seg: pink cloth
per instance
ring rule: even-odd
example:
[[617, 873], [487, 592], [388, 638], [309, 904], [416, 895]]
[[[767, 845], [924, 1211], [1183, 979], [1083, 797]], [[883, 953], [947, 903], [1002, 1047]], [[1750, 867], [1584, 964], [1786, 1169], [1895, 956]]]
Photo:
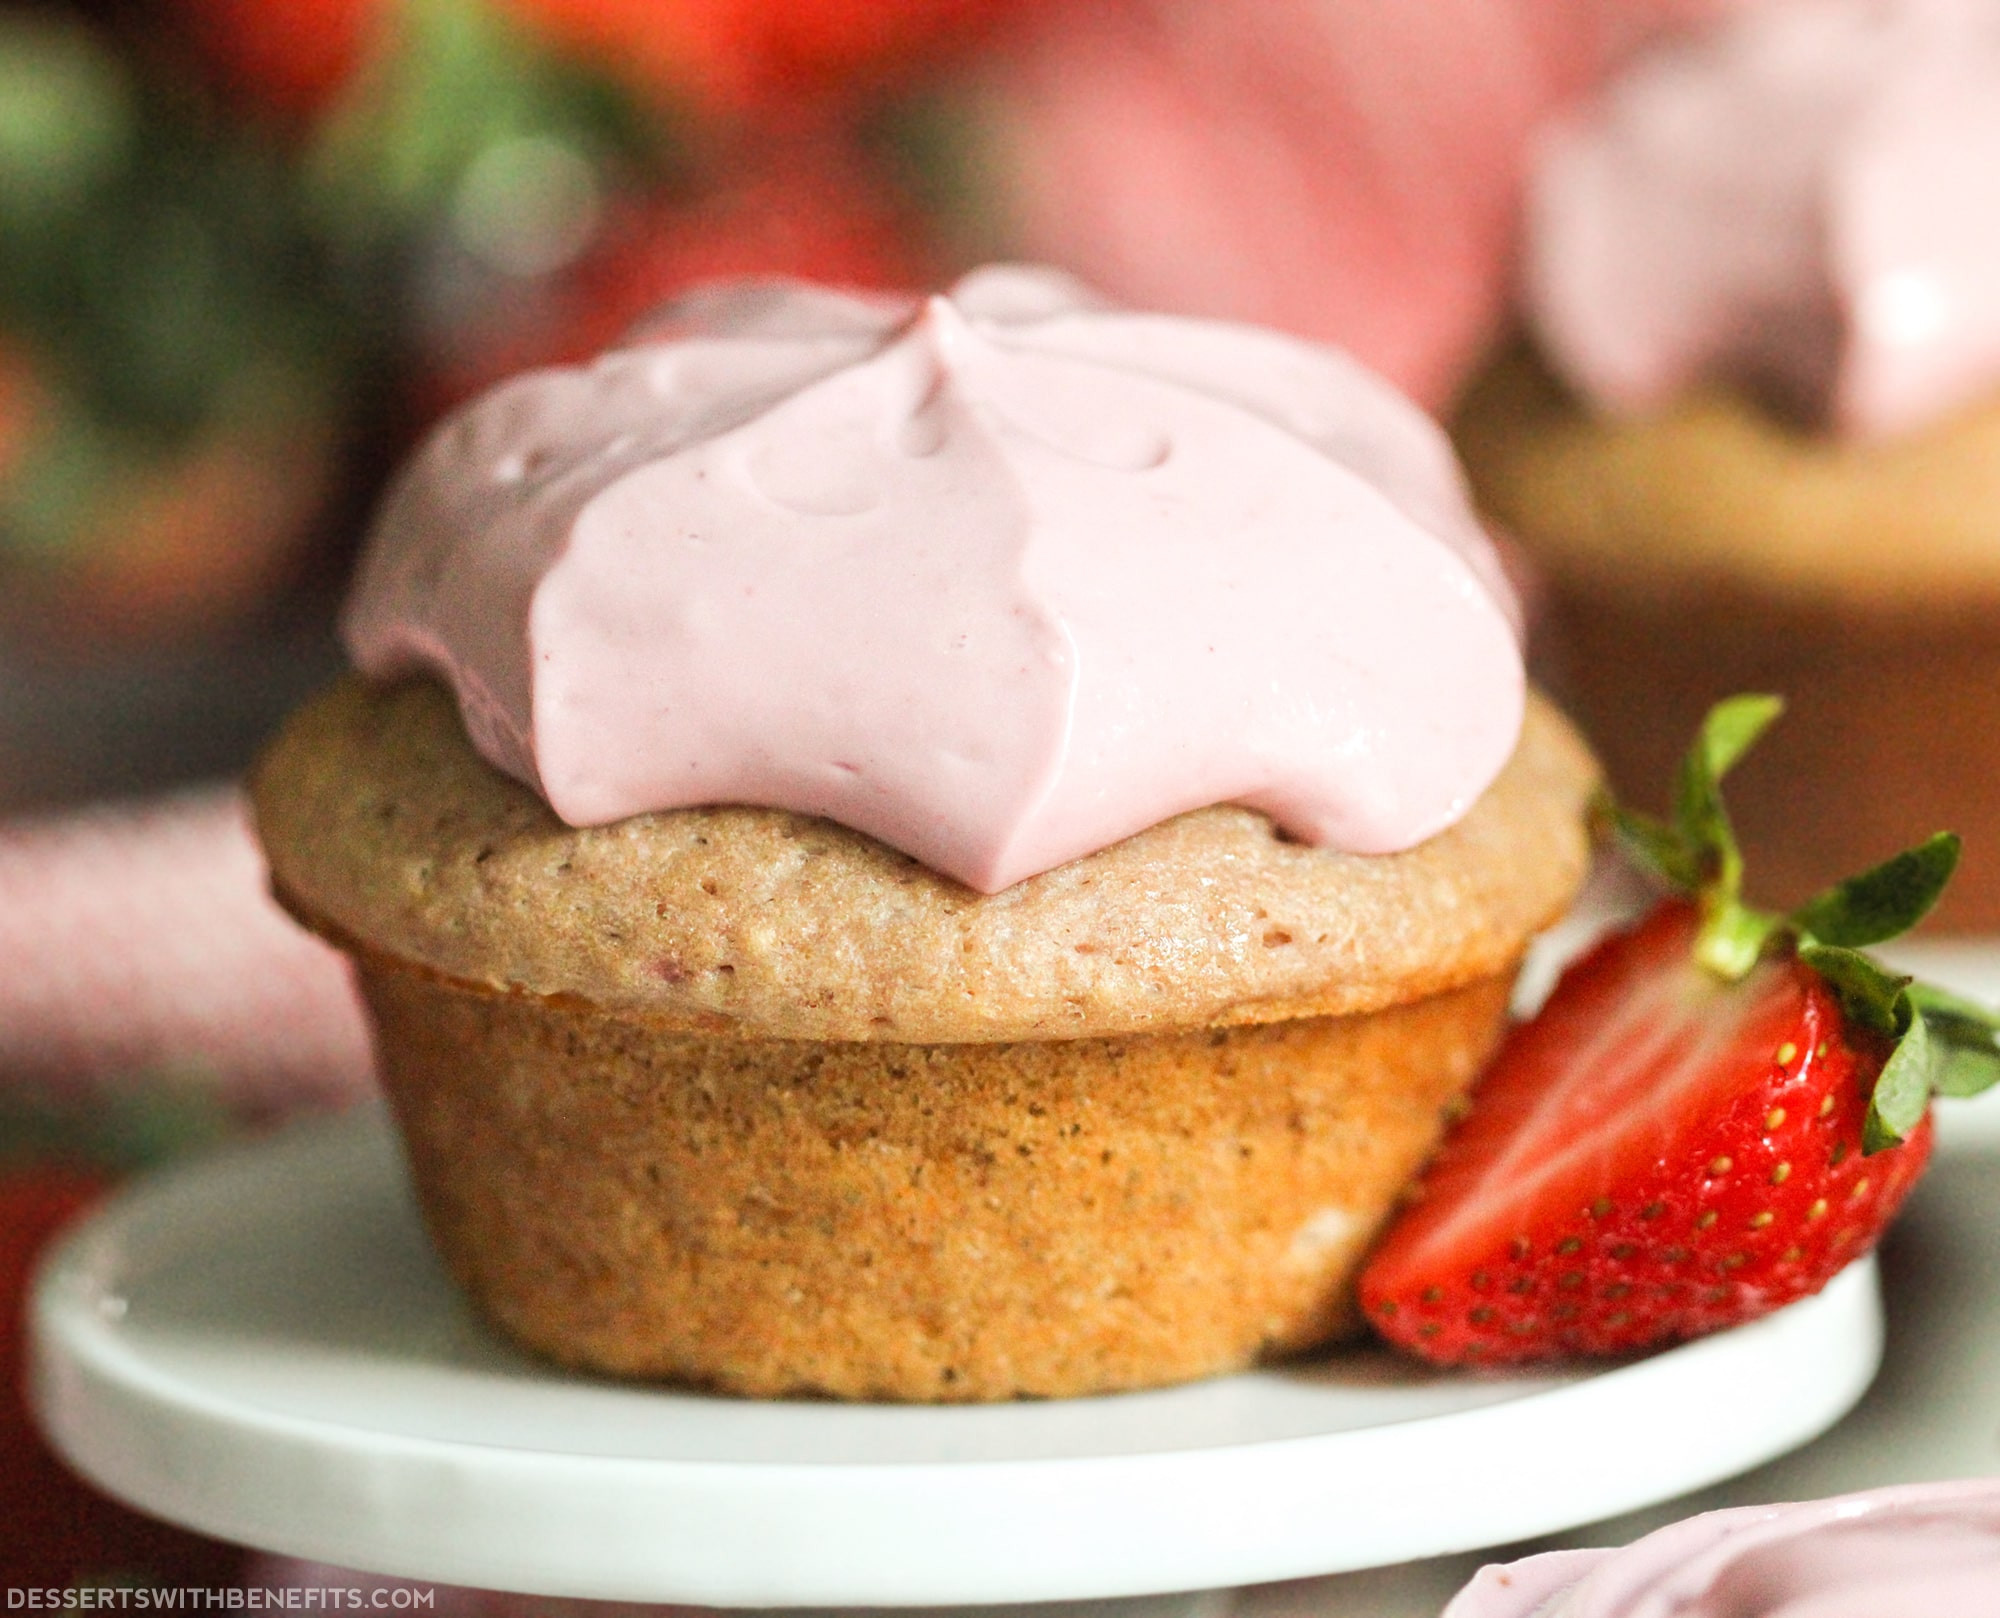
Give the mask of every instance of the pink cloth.
[[213, 1083], [225, 1103], [254, 1114], [346, 1100], [369, 1088], [371, 1067], [367, 1029], [343, 958], [296, 926], [271, 900], [241, 793], [212, 786], [154, 800], [0, 822], [0, 1081], [69, 1086], [143, 1075], [184, 1076]]
[[1501, 318], [1509, 287], [1521, 176], [1530, 139], [1542, 119], [1660, 30], [1725, 10], [1732, 0], [1444, 0], [1357, 4], [1350, 0], [1107, 0], [1107, 4], [1042, 6], [1014, 47], [981, 72], [984, 137], [976, 166], [1009, 251], [1065, 266], [1136, 306], [1267, 323], [1342, 345], [1434, 407], [1447, 401]]

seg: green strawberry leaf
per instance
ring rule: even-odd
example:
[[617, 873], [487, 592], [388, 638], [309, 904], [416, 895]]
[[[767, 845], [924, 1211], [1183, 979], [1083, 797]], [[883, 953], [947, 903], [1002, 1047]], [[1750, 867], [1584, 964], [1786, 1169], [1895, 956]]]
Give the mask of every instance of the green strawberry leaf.
[[2000, 1084], [2000, 1052], [1970, 1048], [1943, 1046], [1935, 1039], [1937, 1028], [1930, 1024], [1934, 1048], [1937, 1052], [1932, 1087], [1935, 1094], [1952, 1099], [1961, 1099], [1979, 1094]]
[[1891, 1053], [1874, 1086], [1863, 1130], [1863, 1152], [1868, 1155], [1898, 1145], [1921, 1123], [1932, 1097], [1935, 1077], [1932, 1046], [1923, 1017], [1914, 1017]]
[[1935, 1025], [1943, 1022], [1966, 1025], [1979, 1032], [1968, 1037], [2000, 1048], [2000, 1013], [1983, 1004], [1955, 994], [1936, 985], [1919, 981], [1911, 984], [1908, 991], [1914, 1005]]
[[1704, 886], [1719, 892], [1733, 903], [1741, 888], [1741, 858], [1719, 788], [1721, 781], [1783, 709], [1782, 699], [1766, 695], [1738, 695], [1711, 707], [1692, 747], [1682, 762], [1675, 798], [1675, 822], [1683, 842], [1704, 871]]
[[1653, 817], [1614, 803], [1607, 808], [1613, 830], [1635, 862], [1674, 889], [1691, 893], [1698, 889], [1701, 879], [1699, 863], [1676, 829]]
[[1937, 1056], [1933, 1089], [1937, 1095], [1961, 1098], [1977, 1094], [2000, 1083], [2000, 1016], [1989, 1008], [1924, 983], [1913, 983], [1906, 992], [1925, 1024]]
[[1806, 940], [1799, 944], [1799, 958], [1828, 980], [1848, 1015], [1896, 1042], [1875, 1084], [1863, 1133], [1863, 1153], [1873, 1153], [1899, 1144], [1919, 1124], [1933, 1096], [1964, 1098], [2000, 1085], [2000, 1014], [1947, 991], [1892, 974], [1861, 952]]
[[1747, 694], [1723, 700], [1710, 709], [1678, 773], [1672, 824], [1614, 808], [1611, 821], [1638, 861], [1674, 887], [1697, 896], [1704, 916], [1695, 947], [1696, 958], [1706, 970], [1728, 982], [1740, 979], [1757, 963], [1781, 920], [1741, 904], [1742, 860], [1720, 788], [1722, 779], [1783, 709], [1780, 698]]
[[1679, 770], [1672, 821], [1662, 821], [1603, 799], [1598, 809], [1638, 865], [1699, 902], [1702, 918], [1693, 951], [1701, 966], [1726, 981], [1738, 981], [1775, 945], [1790, 948], [1834, 990], [1848, 1019], [1891, 1042], [1870, 1099], [1862, 1146], [1870, 1154], [1896, 1145], [1921, 1123], [1934, 1095], [1963, 1097], [2000, 1085], [2000, 1012], [1890, 971], [1861, 950], [1906, 932], [1932, 910], [1957, 865], [1961, 840], [1946, 831], [1816, 895], [1786, 917], [1760, 911], [1741, 902], [1742, 861], [1721, 791], [1721, 781], [1783, 710], [1775, 696], [1743, 695], [1714, 705]]
[[1941, 832], [1868, 871], [1830, 887], [1794, 911], [1788, 919], [1801, 934], [1823, 944], [1857, 949], [1897, 937], [1911, 928], [1932, 909], [1951, 876], [1959, 858], [1960, 840], [1955, 833]]
[[1918, 1019], [1906, 991], [1912, 979], [1889, 972], [1870, 957], [1853, 949], [1804, 941], [1798, 947], [1799, 958], [1830, 983], [1848, 1015], [1865, 1026], [1891, 1038], [1902, 1038]]
[[1697, 736], [1693, 756], [1698, 757], [1700, 769], [1711, 783], [1717, 785], [1784, 711], [1784, 698], [1771, 694], [1738, 694], [1716, 703], [1706, 715]]

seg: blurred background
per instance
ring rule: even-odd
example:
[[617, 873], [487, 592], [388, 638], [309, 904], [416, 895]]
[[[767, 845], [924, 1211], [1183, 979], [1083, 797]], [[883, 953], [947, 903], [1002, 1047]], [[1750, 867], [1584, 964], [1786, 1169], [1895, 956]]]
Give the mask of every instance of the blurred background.
[[1439, 0], [1371, 7], [1312, 0], [76, 0], [0, 6], [0, 812], [131, 793], [237, 770], [279, 715], [338, 665], [328, 625], [367, 512], [389, 467], [440, 411], [513, 369], [593, 352], [653, 303], [708, 275], [772, 271], [865, 285], [920, 286], [995, 256], [1051, 260], [1136, 303], [1264, 321], [1343, 343], [1440, 408], [1495, 331], [1506, 294], [1519, 167], [1535, 124], [1652, 33], [1714, 9], [1688, 0]]
[[1728, 0], [80, 0], [0, 3], [0, 1522], [0, 1583], [214, 1583], [239, 1576], [244, 1555], [124, 1511], [74, 1479], [36, 1438], [18, 1389], [25, 1282], [39, 1245], [124, 1173], [248, 1126], [367, 1093], [368, 1039], [341, 961], [275, 911], [232, 779], [283, 714], [340, 666], [331, 622], [372, 502], [410, 443], [455, 402], [522, 366], [584, 357], [693, 280], [773, 272], [868, 286], [924, 288], [993, 257], [1051, 261], [1138, 305], [1262, 322], [1345, 345], [1442, 413], [1508, 325], [1523, 172], [1536, 130], [1652, 39], [1731, 9]]

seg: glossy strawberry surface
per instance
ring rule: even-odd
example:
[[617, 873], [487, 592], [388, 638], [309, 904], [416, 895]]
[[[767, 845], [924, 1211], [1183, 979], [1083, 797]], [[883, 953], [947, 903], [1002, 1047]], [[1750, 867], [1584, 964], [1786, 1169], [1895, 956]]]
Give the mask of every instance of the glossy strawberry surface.
[[1439, 1364], [1496, 1363], [1637, 1351], [1744, 1322], [1814, 1292], [1874, 1242], [1921, 1172], [1932, 1142], [1928, 1118], [1899, 1146], [1864, 1156], [1863, 1124], [1890, 1042], [1851, 1021], [1827, 980], [1792, 957], [1765, 958], [1737, 983], [1720, 981], [1693, 961], [1697, 907], [1680, 899], [1664, 901], [1633, 929], [1607, 938], [1568, 971], [1538, 1016], [1514, 1030], [1425, 1176], [1416, 1200], [1394, 1224], [1363, 1273], [1360, 1292], [1369, 1321], [1393, 1342]]

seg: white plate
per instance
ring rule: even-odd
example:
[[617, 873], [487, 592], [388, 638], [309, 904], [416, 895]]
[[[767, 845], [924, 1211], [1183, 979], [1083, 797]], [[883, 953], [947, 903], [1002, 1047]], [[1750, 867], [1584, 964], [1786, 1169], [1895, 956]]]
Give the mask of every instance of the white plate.
[[381, 1117], [373, 1111], [295, 1129], [141, 1185], [78, 1230], [43, 1274], [34, 1305], [35, 1397], [43, 1425], [70, 1460], [112, 1492], [164, 1517], [256, 1546], [409, 1577], [546, 1594], [741, 1605], [940, 1604], [1107, 1597], [1212, 1587], [1376, 1565], [1540, 1534], [1678, 1493], [1741, 1470], [1821, 1432], [1860, 1396], [1880, 1357], [1881, 1319], [1873, 1269], [1856, 1266], [1820, 1296], [1755, 1325], [1609, 1371], [1514, 1377], [1427, 1374], [1372, 1350], [1155, 1393], [987, 1407], [910, 1407], [737, 1401], [566, 1375], [514, 1354], [470, 1319], [430, 1256]]

